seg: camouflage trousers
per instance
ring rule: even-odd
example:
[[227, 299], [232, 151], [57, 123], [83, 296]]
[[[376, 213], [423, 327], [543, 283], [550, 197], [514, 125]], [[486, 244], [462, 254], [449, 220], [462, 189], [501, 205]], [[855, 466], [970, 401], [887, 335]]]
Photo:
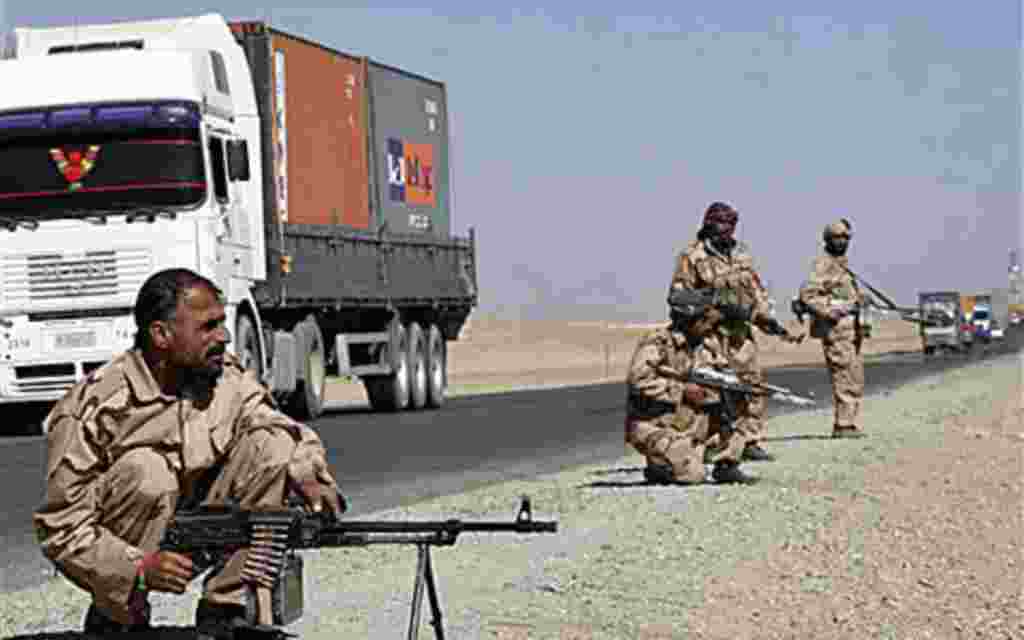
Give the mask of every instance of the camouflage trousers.
[[[181, 478], [161, 453], [150, 448], [137, 448], [120, 457], [104, 475], [101, 482], [99, 510], [101, 514], [100, 526], [146, 553], [156, 551], [165, 529], [177, 507], [193, 508], [200, 505], [227, 504], [229, 499], [238, 501], [241, 507], [252, 509], [282, 507], [286, 496], [288, 466], [296, 444], [290, 435], [266, 430], [255, 430], [241, 437], [222, 465], [196, 478]], [[204, 582], [204, 598], [217, 604], [245, 604], [246, 590], [242, 577], [245, 550], [239, 550], [218, 565]], [[97, 607], [111, 618], [120, 621], [129, 621], [128, 605], [95, 593], [93, 597]]]
[[845, 428], [862, 427], [859, 423], [864, 391], [864, 375], [863, 356], [861, 352], [861, 341], [853, 337], [841, 337], [822, 341], [824, 355], [829, 372], [833, 393], [834, 417], [834, 428], [841, 429]]
[[626, 441], [639, 453], [644, 456], [649, 466], [670, 466], [677, 482], [689, 484], [703, 482], [705, 478], [705, 453], [710, 456], [709, 462], [739, 462], [745, 442], [739, 435], [731, 432], [723, 433], [720, 428], [720, 423], [715, 417], [695, 412], [682, 429], [662, 419], [650, 420], [626, 420]]
[[[744, 334], [733, 336], [723, 337], [729, 362], [741, 381], [751, 384], [759, 384], [764, 382], [764, 375], [760, 364], [758, 344], [749, 331]], [[765, 436], [765, 401], [763, 396], [753, 396], [740, 401], [738, 408], [738, 417], [735, 429], [740, 438], [751, 444], [761, 441]]]

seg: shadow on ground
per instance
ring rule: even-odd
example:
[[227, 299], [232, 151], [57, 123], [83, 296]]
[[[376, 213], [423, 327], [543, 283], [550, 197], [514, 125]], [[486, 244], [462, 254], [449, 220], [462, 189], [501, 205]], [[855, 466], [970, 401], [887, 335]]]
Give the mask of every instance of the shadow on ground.
[[[196, 640], [196, 631], [194, 626], [181, 627], [171, 626], [157, 626], [146, 631], [118, 633], [116, 637], [120, 640], [140, 640], [144, 639], [165, 640]], [[39, 632], [5, 637], [0, 640], [95, 640], [103, 636], [74, 631], [63, 631], [61, 632]]]

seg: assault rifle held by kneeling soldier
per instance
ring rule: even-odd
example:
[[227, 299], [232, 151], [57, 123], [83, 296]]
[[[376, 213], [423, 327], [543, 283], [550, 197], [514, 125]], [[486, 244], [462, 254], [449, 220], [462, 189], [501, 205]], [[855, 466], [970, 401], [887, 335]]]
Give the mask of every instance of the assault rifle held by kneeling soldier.
[[757, 395], [765, 396], [789, 404], [800, 406], [816, 406], [816, 401], [811, 397], [805, 397], [783, 387], [762, 383], [753, 384], [741, 381], [732, 369], [719, 369], [708, 367], [694, 367], [684, 373], [666, 366], [660, 366], [656, 369], [664, 375], [683, 381], [715, 389], [720, 393], [721, 401], [716, 409], [725, 424], [732, 426], [737, 418], [737, 405], [742, 396]]
[[280, 639], [291, 636], [280, 627], [301, 618], [303, 607], [302, 559], [296, 550], [335, 547], [365, 546], [375, 544], [415, 544], [418, 549], [418, 565], [415, 579], [408, 638], [416, 639], [419, 627], [422, 598], [425, 590], [429, 600], [436, 639], [443, 640], [442, 617], [432, 569], [430, 546], [453, 546], [460, 534], [484, 532], [541, 533], [557, 531], [557, 521], [533, 521], [529, 497], [523, 496], [518, 514], [512, 522], [465, 521], [457, 519], [438, 521], [368, 521], [337, 519], [326, 513], [309, 513], [297, 508], [261, 511], [246, 511], [230, 506], [211, 506], [176, 513], [165, 532], [160, 549], [191, 555], [196, 568], [209, 567], [238, 548], [248, 548], [242, 575], [252, 595], [248, 618], [256, 623], [235, 628], [235, 640], [254, 638]]

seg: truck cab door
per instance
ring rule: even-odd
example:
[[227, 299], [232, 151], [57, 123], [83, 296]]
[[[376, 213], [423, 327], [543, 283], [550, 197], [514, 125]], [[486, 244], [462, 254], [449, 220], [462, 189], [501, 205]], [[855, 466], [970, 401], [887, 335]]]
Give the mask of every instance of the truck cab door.
[[238, 205], [228, 177], [227, 153], [229, 137], [219, 133], [211, 133], [208, 139], [208, 147], [211, 169], [211, 177], [215, 216], [213, 222], [213, 233], [215, 238], [216, 266], [215, 282], [225, 293], [230, 291], [230, 281], [235, 271], [235, 221], [236, 215], [234, 210]]

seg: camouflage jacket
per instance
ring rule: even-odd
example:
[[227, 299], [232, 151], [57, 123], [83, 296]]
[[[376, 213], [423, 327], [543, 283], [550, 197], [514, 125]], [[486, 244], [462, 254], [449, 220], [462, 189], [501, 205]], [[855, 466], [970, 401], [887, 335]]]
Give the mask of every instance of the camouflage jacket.
[[211, 394], [201, 400], [164, 395], [139, 351], [131, 349], [97, 370], [71, 388], [47, 416], [48, 450], [45, 503], [35, 511], [33, 522], [43, 552], [68, 578], [83, 588], [116, 601], [127, 601], [133, 587], [137, 561], [144, 553], [102, 527], [98, 504], [102, 476], [124, 454], [137, 447], [151, 448], [162, 454], [184, 485], [224, 460], [240, 433], [257, 429], [281, 430], [291, 435], [296, 444], [288, 472], [294, 479], [313, 469], [326, 473], [326, 452], [314, 430], [290, 419], [275, 408], [268, 390], [230, 354], [225, 355], [225, 367]]
[[[737, 243], [728, 257], [717, 251], [706, 240], [694, 240], [678, 256], [671, 286], [675, 288], [697, 289], [710, 288], [718, 290], [726, 302], [745, 305], [751, 307], [751, 322], [756, 326], [769, 321], [772, 317], [767, 293], [756, 270], [752, 254], [744, 243]], [[749, 332], [749, 324], [745, 322], [724, 321], [719, 324], [719, 334], [726, 336]]]
[[[626, 377], [627, 393], [627, 421], [643, 420], [652, 421], [668, 426], [679, 419], [680, 415], [694, 414], [697, 407], [686, 407], [683, 398], [683, 390], [686, 383], [658, 371], [659, 367], [666, 367], [680, 373], [684, 373], [694, 366], [725, 365], [726, 361], [715, 337], [710, 336], [696, 346], [691, 346], [684, 335], [667, 326], [651, 332], [641, 338], [633, 354]], [[718, 398], [714, 390], [708, 389], [708, 400], [713, 401]], [[683, 425], [675, 424], [677, 428]]]
[[849, 262], [846, 256], [838, 257], [826, 254], [817, 257], [814, 261], [808, 278], [802, 287], [799, 295], [800, 301], [811, 310], [811, 337], [831, 340], [854, 336], [858, 330], [859, 319], [857, 314], [847, 314], [837, 324], [828, 319], [829, 311], [839, 305], [864, 304], [865, 298], [856, 281], [845, 268]]

